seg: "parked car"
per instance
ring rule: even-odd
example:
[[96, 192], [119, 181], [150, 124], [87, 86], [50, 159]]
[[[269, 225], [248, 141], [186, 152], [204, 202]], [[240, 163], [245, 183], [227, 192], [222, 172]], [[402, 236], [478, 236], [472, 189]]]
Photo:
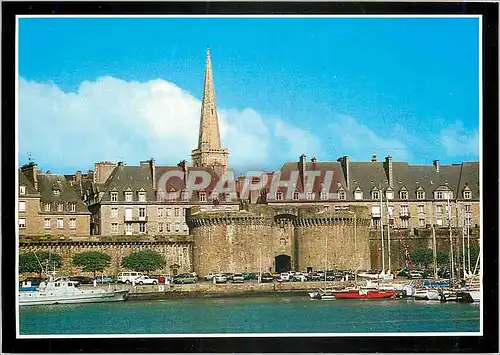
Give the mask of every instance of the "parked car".
[[228, 278], [225, 274], [219, 273], [221, 274], [216, 274], [214, 277], [216, 283], [226, 283], [228, 279]]
[[310, 281], [320, 281], [321, 279], [321, 275], [317, 273], [313, 272], [312, 272], [307, 275], [307, 279]]
[[273, 277], [270, 273], [263, 273], [261, 278], [261, 282], [264, 283], [266, 283], [273, 282], [274, 278]]
[[246, 272], [242, 274], [244, 278], [244, 280], [256, 280], [258, 277], [257, 273], [251, 272]]
[[410, 271], [408, 277], [408, 278], [413, 279], [419, 279], [423, 278], [423, 276], [421, 272], [414, 271]]
[[96, 276], [96, 282], [101, 284], [110, 283], [116, 283], [116, 279], [114, 277], [108, 276]]
[[212, 272], [208, 273], [208, 274], [204, 276], [205, 281], [213, 281], [213, 279], [216, 274], [217, 273], [213, 273]]
[[32, 285], [30, 286], [38, 287], [42, 281], [46, 282], [47, 280], [43, 278], [35, 277], [30, 277], [25, 279], [21, 281], [20, 280], [20, 284], [22, 283], [26, 284], [30, 283]]
[[305, 274], [301, 272], [298, 272], [293, 275], [293, 281], [298, 281], [303, 282], [307, 280], [305, 279], [307, 279]]
[[290, 273], [286, 272], [282, 272], [284, 273], [281, 273], [278, 279], [277, 280], [277, 281], [282, 282], [286, 282], [291, 280], [291, 276]]
[[173, 283], [178, 284], [196, 283], [198, 280], [199, 279], [191, 274], [179, 274], [181, 275], [176, 275], [173, 279]]
[[73, 276], [68, 279], [71, 281], [75, 281], [79, 283], [80, 284], [93, 284], [93, 278], [85, 276]]
[[149, 276], [145, 275], [141, 275], [135, 279], [135, 284], [141, 285], [145, 284], [146, 285], [154, 285], [158, 284], [158, 280], [155, 278], [150, 278]]
[[171, 281], [172, 280], [172, 276], [167, 274], [163, 275], [158, 275], [154, 274], [156, 275], [149, 275], [150, 278], [154, 278], [154, 279], [158, 280], [158, 283], [163, 284], [167, 281]]
[[131, 282], [144, 274], [137, 272], [136, 272], [123, 272], [119, 274], [117, 278], [117, 281], [123, 283], [128, 283], [126, 284], [133, 283]]
[[407, 269], [403, 269], [401, 270], [397, 273], [397, 277], [408, 277], [409, 275], [409, 270]]
[[244, 281], [244, 276], [240, 273], [237, 273], [233, 274], [231, 279], [232, 283], [243, 283]]

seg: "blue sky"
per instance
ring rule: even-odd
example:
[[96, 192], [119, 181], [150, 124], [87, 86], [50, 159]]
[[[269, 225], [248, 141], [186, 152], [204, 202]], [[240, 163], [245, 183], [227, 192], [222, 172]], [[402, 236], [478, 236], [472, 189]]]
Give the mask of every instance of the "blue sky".
[[303, 153], [320, 161], [335, 160], [344, 154], [356, 161], [368, 161], [374, 153], [381, 159], [390, 153], [396, 161], [408, 161], [413, 164], [429, 164], [436, 158], [448, 164], [479, 159], [479, 128], [478, 19], [346, 18], [161, 18], [113, 18], [85, 19], [25, 18], [20, 20], [19, 59], [19, 161], [25, 164], [29, 153], [43, 170], [70, 173], [77, 169], [90, 170], [96, 160], [122, 160], [131, 165], [153, 156], [160, 164], [175, 164], [182, 159], [190, 159], [190, 151], [196, 144], [207, 44], [211, 49], [215, 86], [223, 143], [230, 151], [230, 165], [237, 169], [278, 169], [285, 161], [296, 160]]

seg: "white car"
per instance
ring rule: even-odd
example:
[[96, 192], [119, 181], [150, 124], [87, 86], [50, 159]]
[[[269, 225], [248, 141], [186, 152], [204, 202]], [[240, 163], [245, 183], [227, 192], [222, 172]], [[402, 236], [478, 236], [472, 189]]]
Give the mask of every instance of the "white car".
[[141, 285], [145, 284], [146, 285], [154, 285], [158, 284], [158, 280], [154, 278], [150, 278], [149, 276], [143, 275], [138, 277], [134, 280], [135, 282], [135, 284]]
[[240, 273], [235, 273], [234, 275], [233, 273], [232, 279], [232, 283], [243, 283], [244, 281], [244, 276]]
[[291, 277], [290, 273], [286, 272], [282, 272], [284, 273], [281, 273], [279, 278], [278, 281], [282, 282], [286, 281], [290, 281], [291, 279]]
[[224, 274], [216, 274], [214, 277], [216, 283], [226, 283], [227, 281], [227, 276]]
[[214, 278], [216, 274], [214, 273], [209, 273], [204, 277], [206, 281], [213, 281], [213, 277]]
[[123, 272], [119, 274], [117, 278], [117, 282], [124, 283], [128, 283], [126, 284], [132, 283], [132, 281], [143, 275], [142, 273], [134, 272]]

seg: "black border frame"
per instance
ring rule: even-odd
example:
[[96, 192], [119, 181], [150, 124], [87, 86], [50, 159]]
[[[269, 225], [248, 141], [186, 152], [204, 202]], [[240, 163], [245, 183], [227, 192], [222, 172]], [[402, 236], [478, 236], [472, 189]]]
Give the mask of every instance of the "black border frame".
[[[177, 2], [4, 2], [2, 6], [2, 217], [3, 236], [2, 241], [2, 318], [3, 352], [229, 352], [451, 352], [498, 352], [498, 117], [498, 3], [463, 3], [329, 2]], [[9, 288], [14, 284], [13, 257], [15, 250], [15, 169], [15, 15], [36, 15], [65, 14], [70, 15], [99, 14], [103, 15], [204, 14], [347, 14], [357, 15], [436, 14], [469, 14], [482, 15], [483, 33], [483, 127], [482, 133], [483, 157], [483, 257], [484, 293], [483, 336], [448, 336], [426, 337], [422, 336], [374, 337], [283, 337], [191, 338], [104, 338], [48, 339], [16, 339], [15, 293]]]

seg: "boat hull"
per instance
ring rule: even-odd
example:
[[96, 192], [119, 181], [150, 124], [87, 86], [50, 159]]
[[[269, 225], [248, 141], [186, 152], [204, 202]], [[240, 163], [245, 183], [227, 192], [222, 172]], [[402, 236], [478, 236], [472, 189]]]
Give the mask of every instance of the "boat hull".
[[338, 291], [333, 293], [336, 299], [373, 299], [390, 298], [396, 295], [396, 290], [368, 290], [364, 292], [357, 290], [349, 290], [347, 291]]
[[414, 295], [414, 299], [417, 300], [434, 300], [438, 301], [441, 300], [440, 293], [436, 290], [417, 290]]
[[108, 302], [117, 302], [126, 300], [129, 290], [124, 290], [122, 291], [115, 291], [102, 293], [86, 294], [75, 295], [57, 296], [44, 296], [33, 294], [31, 296], [24, 294], [19, 295], [19, 305], [22, 306], [43, 305], [66, 304], [91, 303]]

